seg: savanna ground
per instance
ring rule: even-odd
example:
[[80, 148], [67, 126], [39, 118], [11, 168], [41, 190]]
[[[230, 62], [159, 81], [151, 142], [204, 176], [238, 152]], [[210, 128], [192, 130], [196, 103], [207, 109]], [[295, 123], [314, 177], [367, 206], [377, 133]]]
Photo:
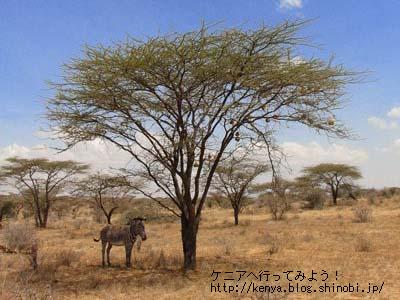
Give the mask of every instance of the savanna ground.
[[[65, 217], [59, 220], [50, 219], [49, 228], [38, 230], [40, 243], [38, 272], [31, 271], [28, 260], [23, 256], [12, 254], [0, 254], [0, 299], [206, 299], [224, 299], [228, 298], [247, 299], [400, 299], [400, 284], [397, 278], [400, 267], [400, 199], [395, 198], [373, 204], [367, 203], [372, 209], [372, 220], [365, 223], [354, 222], [354, 206], [327, 207], [322, 210], [310, 210], [292, 209], [282, 221], [273, 221], [266, 208], [247, 207], [241, 216], [239, 227], [234, 225], [231, 209], [208, 208], [204, 211], [198, 237], [198, 270], [184, 274], [181, 270], [182, 260], [179, 220], [166, 219], [146, 221], [147, 241], [143, 242], [140, 251], [136, 247], [133, 253], [133, 267], [129, 269], [124, 268], [125, 256], [123, 247], [113, 247], [111, 254], [112, 268], [101, 268], [100, 244], [93, 241], [103, 225], [89, 220], [90, 211], [83, 208], [73, 217]], [[327, 282], [336, 284], [357, 283], [367, 289], [369, 284], [384, 285], [381, 294], [343, 293], [309, 294], [305, 293], [279, 294], [255, 293], [243, 295], [210, 292], [213, 270], [222, 272], [217, 282], [223, 283], [224, 272], [246, 271], [257, 274], [262, 270], [283, 276], [279, 282], [269, 281], [262, 284], [286, 285], [285, 271], [302, 271], [309, 278], [312, 270], [319, 272], [326, 270], [329, 275]], [[313, 288], [325, 284], [320, 280], [313, 284]], [[121, 222], [122, 217], [116, 215], [113, 223]], [[306, 279], [297, 283], [305, 285], [311, 284]], [[252, 281], [261, 284], [253, 279], [246, 279], [248, 285]]]

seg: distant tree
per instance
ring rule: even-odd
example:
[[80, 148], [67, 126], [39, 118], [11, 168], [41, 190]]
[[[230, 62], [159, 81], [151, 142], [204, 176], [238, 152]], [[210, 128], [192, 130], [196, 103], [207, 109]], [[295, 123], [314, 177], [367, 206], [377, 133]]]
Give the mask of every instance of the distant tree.
[[[347, 84], [355, 82], [355, 74], [346, 70], [343, 66], [316, 58], [296, 59], [300, 50], [308, 41], [296, 35], [305, 22], [287, 22], [274, 27], [263, 26], [252, 30], [234, 29], [211, 32], [204, 26], [194, 32], [170, 34], [141, 41], [133, 39], [109, 46], [86, 47], [82, 58], [75, 58], [65, 66], [61, 83], [54, 83], [55, 95], [48, 102], [47, 115], [54, 128], [66, 142], [66, 150], [81, 142], [99, 139], [112, 143], [130, 155], [135, 163], [135, 167], [146, 180], [151, 180], [155, 188], [152, 194], [146, 195], [180, 218], [185, 270], [196, 268], [197, 235], [202, 211], [219, 163], [225, 158], [240, 149], [249, 152], [265, 149], [266, 157], [276, 164], [274, 137], [277, 129], [289, 123], [301, 124], [331, 136], [346, 138], [351, 134], [333, 115], [342, 105], [341, 97]], [[169, 202], [161, 201], [166, 196]]]
[[216, 176], [214, 182], [214, 187], [229, 200], [233, 209], [235, 225], [239, 225], [239, 215], [248, 197], [250, 187], [254, 180], [260, 175], [266, 172], [270, 169], [269, 164], [263, 164], [259, 162], [249, 160], [245, 158], [237, 159], [233, 157], [221, 163], [216, 170]]
[[285, 213], [290, 209], [290, 194], [294, 193], [297, 186], [294, 181], [288, 180], [278, 176], [275, 176], [271, 182], [262, 183], [257, 185], [253, 187], [253, 191], [259, 193], [259, 197], [265, 198], [268, 206], [270, 210], [272, 216], [274, 220], [279, 220], [283, 218]]
[[318, 186], [327, 187], [331, 195], [334, 205], [337, 205], [337, 200], [339, 195], [341, 191], [348, 191], [355, 186], [354, 181], [362, 178], [361, 173], [357, 167], [345, 164], [324, 163], [315, 166], [304, 168], [303, 173], [305, 174], [299, 178], [299, 181], [308, 183], [313, 186]]
[[4, 179], [9, 183], [14, 185], [29, 204], [33, 210], [36, 224], [37, 227], [46, 227], [48, 219], [49, 212], [58, 195], [65, 186], [69, 178], [82, 173], [88, 169], [87, 165], [71, 161], [51, 161], [45, 158], [27, 159], [16, 157], [6, 159], [7, 164], [0, 167], [0, 177]]
[[134, 184], [139, 186], [139, 182], [134, 183], [128, 182], [125, 176], [119, 175], [111, 175], [98, 173], [89, 175], [85, 178], [80, 180], [77, 184], [75, 191], [78, 195], [90, 198], [97, 209], [100, 209], [106, 218], [108, 224], [111, 224], [111, 216], [118, 207], [118, 201], [120, 201], [124, 198], [132, 196], [132, 190], [131, 186]]
[[323, 209], [328, 194], [326, 190], [326, 186], [322, 185], [317, 182], [315, 182], [309, 177], [304, 176], [300, 176], [294, 179], [294, 193], [298, 199], [306, 202], [303, 208], [314, 209]]

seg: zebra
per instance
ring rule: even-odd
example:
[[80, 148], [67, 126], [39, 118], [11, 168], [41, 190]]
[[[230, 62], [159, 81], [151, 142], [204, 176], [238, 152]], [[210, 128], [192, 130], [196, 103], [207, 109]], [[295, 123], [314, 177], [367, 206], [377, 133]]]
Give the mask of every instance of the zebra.
[[143, 221], [146, 219], [144, 218], [134, 218], [129, 220], [127, 224], [123, 226], [108, 225], [103, 228], [100, 232], [100, 239], [94, 239], [95, 242], [99, 242], [101, 239], [102, 247], [102, 264], [105, 268], [105, 251], [107, 246], [107, 262], [108, 266], [111, 266], [110, 259], [110, 251], [113, 245], [118, 246], [125, 246], [126, 260], [126, 267], [131, 267], [131, 255], [133, 246], [136, 241], [137, 237], [140, 236], [141, 240], [145, 241], [147, 238]]

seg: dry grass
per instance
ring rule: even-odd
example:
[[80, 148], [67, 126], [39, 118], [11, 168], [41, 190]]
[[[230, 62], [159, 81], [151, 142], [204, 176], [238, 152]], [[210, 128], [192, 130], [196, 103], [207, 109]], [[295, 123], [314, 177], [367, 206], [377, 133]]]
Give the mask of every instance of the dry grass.
[[363, 204], [359, 205], [358, 205], [353, 208], [354, 220], [356, 222], [360, 223], [364, 223], [371, 222], [372, 220], [372, 209], [370, 206]]
[[[395, 250], [400, 248], [399, 223], [400, 208], [397, 202], [374, 206], [374, 222], [355, 223], [352, 207], [330, 207], [323, 210], [289, 212], [285, 221], [273, 222], [267, 210], [254, 208], [251, 213], [241, 215], [242, 226], [233, 226], [231, 209], [210, 208], [205, 210], [198, 237], [198, 266], [196, 271], [184, 274], [181, 270], [182, 260], [179, 220], [163, 223], [159, 220], [147, 222], [146, 227], [148, 238], [142, 245], [141, 249], [134, 248], [132, 269], [125, 269], [124, 264], [125, 256], [123, 247], [113, 247], [111, 254], [112, 268], [101, 268], [101, 244], [93, 242], [92, 238], [97, 237], [102, 225], [94, 222], [82, 222], [86, 216], [78, 216], [74, 219], [68, 217], [48, 229], [36, 231], [41, 244], [38, 271], [29, 271], [29, 262], [22, 256], [10, 254], [0, 254], [0, 299], [120, 299], [227, 299], [231, 298], [242, 299], [366, 299], [360, 294], [338, 293], [309, 295], [300, 293], [284, 295], [251, 294], [246, 298], [239, 294], [224, 295], [210, 292], [211, 275], [213, 270], [222, 272], [241, 270], [257, 273], [261, 270], [279, 273], [289, 270], [306, 272], [325, 270], [332, 274], [338, 271], [338, 279], [329, 278], [328, 282], [341, 283], [378, 284], [385, 283], [382, 293], [374, 296], [367, 295], [372, 299], [400, 299], [400, 285], [397, 280], [397, 274], [400, 267], [400, 252]], [[0, 245], [4, 240], [4, 236], [0, 230]], [[283, 279], [278, 283], [286, 285], [287, 280]], [[115, 215], [115, 223], [121, 216]]]
[[372, 250], [372, 242], [368, 239], [364, 237], [360, 237], [356, 239], [355, 246], [355, 250], [359, 252], [371, 252]]

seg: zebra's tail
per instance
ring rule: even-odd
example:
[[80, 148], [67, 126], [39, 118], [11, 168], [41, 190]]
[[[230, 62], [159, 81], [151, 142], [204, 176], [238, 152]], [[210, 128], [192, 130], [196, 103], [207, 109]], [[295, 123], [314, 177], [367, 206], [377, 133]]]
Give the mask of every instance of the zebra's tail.
[[94, 238], [93, 240], [96, 242], [99, 242], [101, 240], [99, 239]]

